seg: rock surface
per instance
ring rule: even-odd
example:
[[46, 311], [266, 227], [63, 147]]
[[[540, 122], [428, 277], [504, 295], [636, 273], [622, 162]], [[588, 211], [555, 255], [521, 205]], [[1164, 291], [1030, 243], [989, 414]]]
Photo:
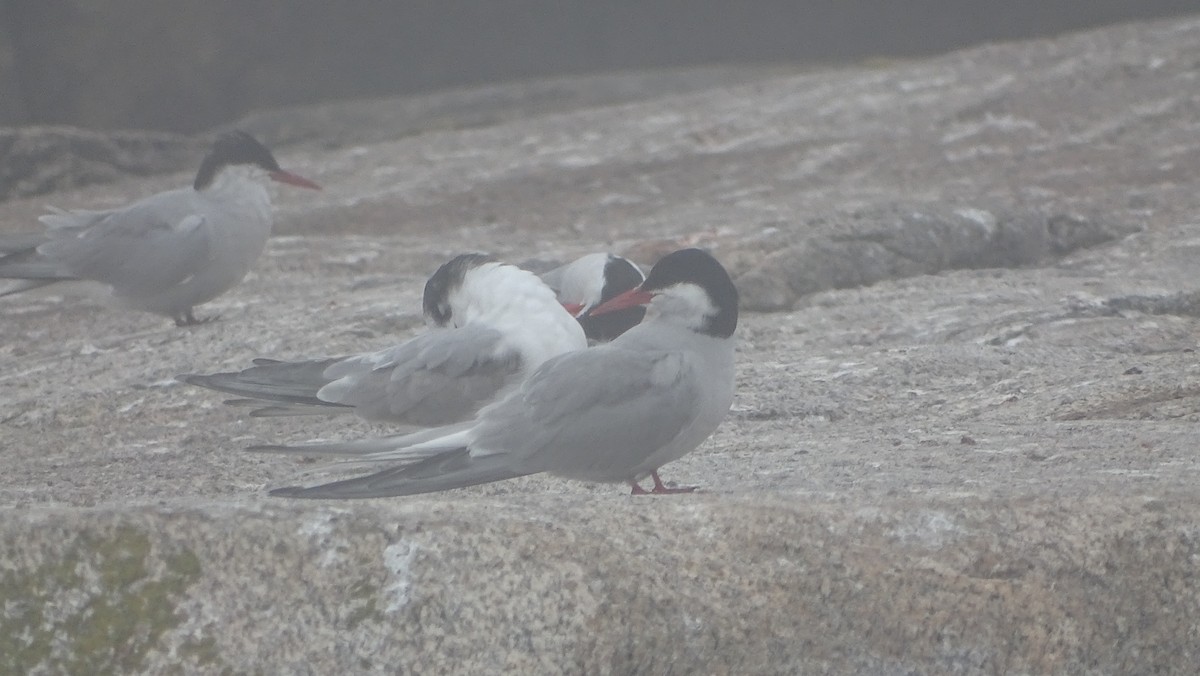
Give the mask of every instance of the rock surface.
[[0, 128], [0, 201], [17, 197], [32, 196], [90, 184], [111, 182], [126, 176], [140, 176], [180, 170], [193, 162], [197, 163], [207, 149], [208, 141], [163, 132], [99, 132], [66, 127], [23, 127], [19, 128]]
[[[3, 434], [0, 671], [240, 672], [933, 673], [1191, 673], [1199, 660], [1200, 448], [1195, 261], [1200, 249], [1199, 18], [987, 47], [885, 68], [835, 70], [331, 149], [307, 142], [279, 152], [281, 162], [327, 186], [322, 194], [279, 192], [278, 233], [251, 279], [207, 308], [222, 320], [192, 329], [62, 296], [0, 298], [0, 428]], [[387, 428], [349, 420], [252, 420], [213, 393], [174, 383], [174, 374], [241, 366], [254, 356], [317, 356], [384, 347], [416, 331], [422, 280], [450, 254], [480, 248], [518, 262], [611, 247], [646, 262], [682, 243], [706, 245], [737, 274], [748, 308], [740, 326], [738, 398], [726, 424], [698, 451], [664, 469], [667, 479], [704, 485], [702, 494], [662, 499], [628, 498], [623, 488], [534, 477], [433, 496], [348, 503], [270, 501], [262, 488], [330, 476], [325, 464], [246, 453], [246, 444], [380, 434]], [[54, 194], [56, 206], [107, 206], [190, 180], [182, 173]], [[0, 204], [0, 230], [29, 229], [44, 199]]]
[[[0, 201], [115, 180], [124, 177], [183, 170], [197, 165], [217, 133], [229, 127], [245, 130], [273, 149], [304, 141], [325, 149], [392, 140], [426, 132], [485, 126], [583, 108], [610, 105], [761, 79], [799, 69], [774, 66], [712, 67], [546, 79], [452, 91], [428, 95], [331, 102], [254, 112], [220, 129], [191, 136], [154, 131], [101, 131], [59, 126], [0, 127]], [[0, 43], [0, 100], [4, 92], [3, 47]]]

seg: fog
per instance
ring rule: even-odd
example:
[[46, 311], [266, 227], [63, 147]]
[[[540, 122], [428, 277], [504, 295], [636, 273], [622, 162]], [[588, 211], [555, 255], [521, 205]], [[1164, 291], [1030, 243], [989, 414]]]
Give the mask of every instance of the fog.
[[504, 2], [279, 2], [216, 3], [195, 1], [115, 0], [103, 3], [65, 0], [0, 1], [0, 125], [69, 124], [95, 128], [139, 128], [191, 132], [208, 129], [256, 109], [345, 98], [393, 95], [564, 74], [683, 67], [710, 64], [814, 64], [906, 57], [941, 52], [979, 42], [1043, 35], [1112, 22], [1195, 11], [1195, 0], [1110, 0], [990, 3], [955, 0], [808, 2], [767, 1], [750, 3], [674, 0], [650, 2], [512, 0]]

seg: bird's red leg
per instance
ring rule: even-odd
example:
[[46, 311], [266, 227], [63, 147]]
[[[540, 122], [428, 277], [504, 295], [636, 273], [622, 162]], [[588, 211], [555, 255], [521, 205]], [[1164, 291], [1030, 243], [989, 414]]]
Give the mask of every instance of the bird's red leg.
[[650, 475], [654, 482], [654, 486], [652, 490], [648, 491], [644, 489], [635, 481], [629, 481], [632, 488], [631, 495], [652, 495], [691, 493], [697, 490], [698, 486], [667, 487], [663, 482], [655, 469]]
[[694, 492], [699, 487], [695, 486], [669, 487], [664, 484], [656, 471], [652, 471], [650, 475], [654, 482], [654, 486], [652, 490], [648, 491], [642, 488], [638, 483], [631, 481], [632, 490], [631, 495], [643, 495], [656, 494], [654, 495], [689, 493]]
[[693, 486], [667, 487], [662, 481], [656, 470], [651, 472], [651, 476], [654, 482], [654, 487], [651, 492], [654, 494], [666, 494], [689, 493], [694, 492], [699, 487]]

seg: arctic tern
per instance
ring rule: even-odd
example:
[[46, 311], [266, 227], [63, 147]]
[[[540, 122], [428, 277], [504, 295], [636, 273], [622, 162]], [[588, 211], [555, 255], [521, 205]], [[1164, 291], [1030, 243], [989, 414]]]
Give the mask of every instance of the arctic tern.
[[0, 236], [0, 278], [19, 280], [0, 291], [1, 296], [69, 280], [90, 282], [103, 289], [107, 298], [122, 307], [168, 316], [179, 326], [203, 323], [194, 316], [194, 307], [218, 296], [242, 281], [263, 250], [272, 227], [271, 200], [259, 177], [310, 189], [320, 189], [316, 183], [281, 168], [268, 149], [248, 134], [236, 130], [219, 136], [202, 162], [191, 187], [161, 192], [116, 209], [92, 211], [55, 211], [38, 219], [48, 227], [43, 233]]
[[[601, 482], [630, 482], [634, 494], [689, 492], [695, 487], [671, 488], [660, 481], [658, 468], [689, 453], [714, 432], [730, 408], [734, 395], [734, 337], [738, 316], [738, 293], [725, 269], [708, 252], [686, 248], [668, 255], [657, 263], [641, 285], [594, 309], [595, 315], [648, 304], [644, 321], [610, 342], [585, 350], [570, 351], [545, 362], [516, 388], [468, 422], [406, 435], [344, 444], [257, 448], [282, 453], [347, 455], [356, 460], [407, 462], [374, 474], [310, 487], [288, 487], [270, 491], [273, 496], [328, 499], [402, 496], [453, 489], [544, 472], [571, 479]], [[650, 476], [655, 487], [648, 492], [637, 483]]]
[[288, 362], [265, 359], [254, 360], [255, 366], [238, 372], [179, 376], [182, 381], [275, 405], [255, 410], [251, 416], [265, 416], [352, 412], [365, 419], [425, 427], [469, 420], [476, 412], [551, 357], [588, 347], [583, 329], [559, 303], [553, 291], [534, 274], [481, 253], [462, 254], [445, 263], [429, 279], [424, 287], [423, 310], [432, 329], [399, 345], [366, 354]]
[[639, 323], [644, 315], [646, 309], [640, 305], [600, 315], [591, 314], [594, 308], [624, 292], [641, 284], [646, 277], [637, 266], [626, 258], [609, 253], [592, 253], [584, 256], [541, 275], [542, 279], [556, 292], [560, 301], [577, 319], [583, 327], [589, 341], [608, 342]]

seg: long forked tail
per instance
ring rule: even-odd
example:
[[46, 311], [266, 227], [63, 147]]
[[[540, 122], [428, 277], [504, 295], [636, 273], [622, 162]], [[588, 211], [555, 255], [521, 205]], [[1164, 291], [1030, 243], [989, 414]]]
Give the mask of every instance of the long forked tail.
[[51, 213], [42, 216], [38, 219], [49, 226], [45, 231], [17, 233], [0, 235], [0, 278], [19, 280], [0, 287], [0, 297], [31, 290], [58, 282], [79, 279], [74, 275], [70, 274], [60, 263], [47, 258], [37, 251], [39, 247], [61, 236], [79, 232], [104, 217], [111, 212], [71, 212], [50, 207]]
[[312, 499], [351, 499], [406, 496], [453, 489], [519, 477], [528, 473], [515, 471], [508, 466], [509, 458], [503, 454], [473, 457], [467, 448], [458, 448], [426, 459], [415, 464], [385, 470], [364, 476], [310, 487], [285, 487], [270, 491], [270, 496]]
[[290, 445], [259, 445], [248, 447], [248, 451], [310, 456], [339, 457], [354, 462], [395, 462], [421, 460], [459, 448], [469, 440], [469, 431], [473, 420], [451, 425], [376, 438], [344, 441], [318, 442]]
[[329, 416], [338, 415], [350, 411], [352, 407], [326, 402], [319, 406], [308, 404], [287, 404], [283, 403], [266, 405], [264, 400], [249, 398], [225, 399], [222, 404], [235, 407], [253, 407], [248, 416], [255, 418], [313, 416]]
[[[348, 410], [353, 407], [325, 401], [317, 397], [317, 392], [330, 380], [324, 376], [325, 369], [340, 358], [329, 358], [296, 362], [287, 362], [264, 359], [255, 359], [255, 366], [236, 372], [227, 372], [211, 374], [185, 374], [176, 378], [183, 382], [256, 400], [303, 406], [317, 406]], [[280, 407], [276, 406], [263, 409], [262, 415], [285, 415], [294, 410], [286, 406]]]
[[33, 252], [38, 246], [50, 240], [44, 232], [27, 232], [25, 233], [16, 233], [0, 235], [0, 254], [7, 255], [22, 253], [28, 254]]

